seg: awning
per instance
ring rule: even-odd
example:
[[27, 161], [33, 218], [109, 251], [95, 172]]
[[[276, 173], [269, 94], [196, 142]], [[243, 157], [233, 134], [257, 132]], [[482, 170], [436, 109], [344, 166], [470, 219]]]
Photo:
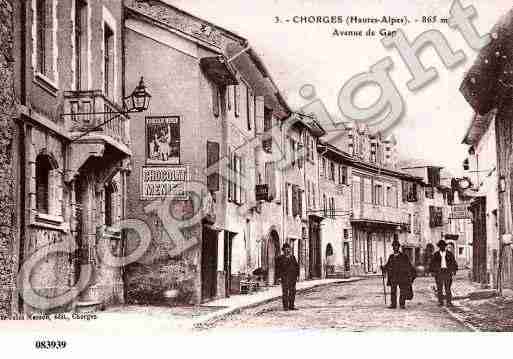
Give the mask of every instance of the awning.
[[218, 84], [225, 86], [231, 85], [235, 85], [239, 83], [236, 76], [236, 72], [224, 56], [214, 56], [210, 57], [205, 57], [200, 60], [200, 65], [202, 69], [208, 77]]
[[363, 226], [374, 227], [393, 227], [393, 229], [397, 229], [398, 226], [403, 226], [403, 224], [398, 222], [381, 221], [377, 220], [365, 219], [351, 219], [351, 223]]

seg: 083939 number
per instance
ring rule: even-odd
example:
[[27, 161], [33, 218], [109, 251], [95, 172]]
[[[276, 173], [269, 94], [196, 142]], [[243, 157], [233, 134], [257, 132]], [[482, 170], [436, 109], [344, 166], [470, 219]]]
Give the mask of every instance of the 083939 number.
[[39, 340], [35, 341], [35, 347], [36, 349], [47, 350], [55, 350], [64, 349], [66, 346], [66, 341], [56, 340]]

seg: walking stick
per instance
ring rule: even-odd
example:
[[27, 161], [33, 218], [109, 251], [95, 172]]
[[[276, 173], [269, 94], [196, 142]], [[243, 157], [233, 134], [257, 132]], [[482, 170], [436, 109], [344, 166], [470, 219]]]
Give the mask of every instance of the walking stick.
[[384, 296], [385, 306], [387, 303], [387, 295], [386, 291], [385, 276], [385, 272], [382, 265], [382, 260], [380, 257], [380, 266], [382, 270], [382, 280]]

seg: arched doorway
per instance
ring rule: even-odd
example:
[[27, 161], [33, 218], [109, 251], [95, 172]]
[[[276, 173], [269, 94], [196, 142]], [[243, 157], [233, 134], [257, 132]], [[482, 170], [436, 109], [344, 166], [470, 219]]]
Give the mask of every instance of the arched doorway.
[[267, 275], [267, 281], [269, 285], [273, 285], [277, 283], [276, 273], [275, 269], [276, 259], [280, 254], [280, 245], [279, 236], [276, 230], [271, 230], [267, 239], [267, 244], [264, 255], [266, 259], [268, 277]]

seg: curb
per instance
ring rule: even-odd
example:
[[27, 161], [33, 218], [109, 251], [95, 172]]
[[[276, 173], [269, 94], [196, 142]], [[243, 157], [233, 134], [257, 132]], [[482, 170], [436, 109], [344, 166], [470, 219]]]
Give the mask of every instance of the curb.
[[[213, 324], [219, 321], [232, 314], [240, 313], [243, 310], [251, 308], [271, 302], [277, 300], [283, 296], [280, 294], [265, 299], [236, 307], [229, 308], [215, 312], [211, 314], [206, 318], [200, 318], [195, 321], [192, 325], [192, 329], [200, 329], [204, 326]], [[309, 291], [313, 289], [334, 284], [346, 283], [350, 283], [366, 279], [361, 277], [356, 277], [354, 278], [344, 279], [327, 283], [320, 283], [309, 287], [298, 289], [296, 291], [296, 295]]]
[[458, 314], [457, 314], [446, 307], [444, 307], [445, 311], [455, 320], [462, 325], [473, 332], [481, 332], [478, 328], [467, 322]]

